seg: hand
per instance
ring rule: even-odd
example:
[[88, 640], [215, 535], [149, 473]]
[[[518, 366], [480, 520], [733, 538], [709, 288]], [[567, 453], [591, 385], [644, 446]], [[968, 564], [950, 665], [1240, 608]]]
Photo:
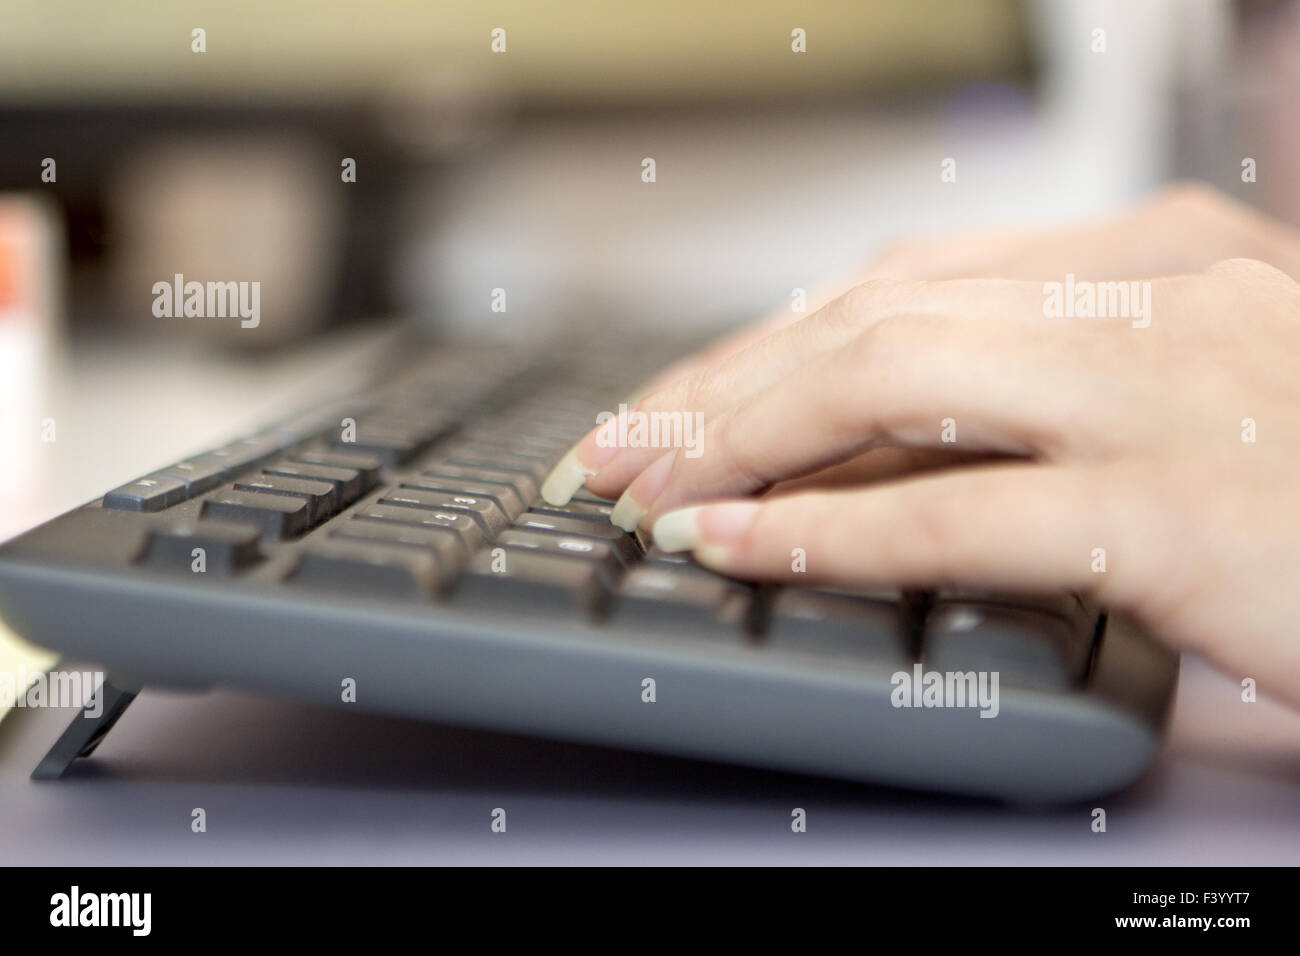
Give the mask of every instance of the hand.
[[[810, 297], [808, 310], [815, 311], [858, 284], [877, 278], [913, 279], [990, 278], [1059, 281], [1069, 271], [1080, 279], [1103, 281], [1197, 272], [1228, 258], [1254, 258], [1267, 261], [1300, 281], [1300, 233], [1200, 183], [1184, 182], [1167, 187], [1151, 199], [1120, 216], [1068, 229], [991, 232], [951, 237], [905, 240], [895, 243], [851, 275]], [[804, 316], [785, 308], [743, 328], [657, 375], [638, 394], [648, 394], [691, 372], [702, 370]]]
[[[656, 542], [668, 550], [692, 549], [700, 562], [734, 577], [854, 586], [973, 586], [1015, 591], [1074, 590], [1132, 615], [1172, 647], [1190, 649], [1300, 705], [1300, 332], [1300, 287], [1284, 273], [1259, 261], [1230, 260], [1193, 275], [1151, 280], [1145, 319], [1047, 317], [1044, 283], [998, 279], [867, 282], [808, 316], [648, 396], [636, 410], [698, 412], [705, 423], [698, 457], [659, 448], [602, 448], [589, 434], [546, 483], [548, 499], [568, 499], [575, 473], [598, 495], [619, 496], [616, 523], [653, 527]], [[791, 491], [787, 481], [850, 462], [857, 468], [855, 488]], [[916, 475], [906, 456], [943, 454], [951, 448], [965, 456], [940, 473]], [[806, 553], [806, 573], [791, 571], [794, 548]]]

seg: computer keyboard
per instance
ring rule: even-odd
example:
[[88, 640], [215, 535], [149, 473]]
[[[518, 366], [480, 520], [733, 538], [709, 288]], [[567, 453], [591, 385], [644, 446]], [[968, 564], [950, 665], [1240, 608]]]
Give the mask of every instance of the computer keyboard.
[[548, 506], [537, 492], [550, 467], [634, 382], [674, 355], [661, 341], [599, 348], [561, 340], [552, 350], [473, 344], [435, 346], [404, 338], [366, 393], [329, 402], [209, 452], [151, 472], [0, 547], [0, 614], [19, 634], [76, 659], [98, 662], [118, 681], [188, 687], [235, 685], [315, 702], [472, 726], [872, 782], [1030, 802], [1080, 801], [1117, 790], [1138, 776], [1157, 750], [1177, 676], [1177, 660], [1128, 624], [1071, 595], [1019, 597], [957, 591], [854, 591], [752, 585], [723, 577], [609, 524], [610, 502], [580, 491], [566, 506]]

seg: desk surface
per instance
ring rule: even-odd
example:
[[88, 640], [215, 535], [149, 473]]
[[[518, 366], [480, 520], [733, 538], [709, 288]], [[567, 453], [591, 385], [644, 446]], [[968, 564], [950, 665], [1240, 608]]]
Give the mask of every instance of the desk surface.
[[[223, 690], [197, 696], [145, 689], [97, 752], [58, 782], [35, 784], [27, 776], [71, 716], [67, 710], [22, 710], [0, 723], [0, 856], [7, 863], [86, 864], [756, 863], [1011, 864], [1300, 864], [1300, 716], [1268, 701], [1243, 704], [1237, 684], [1196, 660], [1185, 660], [1169, 743], [1149, 775], [1128, 791], [1100, 802], [1109, 814], [1106, 834], [1091, 833], [1091, 806], [1032, 812], [982, 803], [603, 749], [441, 727], [365, 714], [345, 714]], [[159, 381], [143, 375], [138, 350], [96, 350], [93, 376], [75, 361], [55, 392], [60, 408], [59, 480], [26, 517], [31, 524], [162, 463], [254, 426], [284, 395], [303, 394], [313, 386], [294, 359], [252, 391], [246, 362], [207, 360], [199, 367], [171, 364], [169, 375], [185, 383], [181, 413], [197, 415], [186, 431], [138, 429], [118, 413]], [[788, 824], [794, 806], [808, 810], [808, 832], [793, 835]], [[358, 340], [329, 354], [346, 365], [366, 344]], [[500, 806], [507, 812], [507, 833], [490, 832], [491, 812]], [[191, 812], [205, 809], [207, 832], [191, 832]]]

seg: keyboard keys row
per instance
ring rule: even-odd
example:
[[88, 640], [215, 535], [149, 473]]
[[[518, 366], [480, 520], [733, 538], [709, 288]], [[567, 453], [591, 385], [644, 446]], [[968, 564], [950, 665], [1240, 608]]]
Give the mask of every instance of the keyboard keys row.
[[466, 481], [482, 483], [494, 486], [504, 485], [514, 491], [523, 505], [535, 502], [539, 493], [539, 483], [527, 473], [497, 467], [460, 465], [449, 461], [441, 461], [422, 472], [420, 477], [448, 481]]
[[466, 493], [423, 490], [403, 485], [397, 489], [387, 492], [379, 500], [379, 505], [391, 505], [424, 509], [430, 509], [464, 515], [470, 518], [478, 525], [484, 536], [493, 538], [509, 526], [510, 520], [495, 500], [487, 496], [476, 496]]
[[486, 482], [421, 476], [404, 480], [400, 487], [404, 489], [424, 491], [446, 495], [468, 496], [487, 499], [501, 512], [507, 523], [512, 522], [525, 510], [525, 504], [515, 489], [508, 484], [494, 484]]
[[[272, 441], [260, 439], [247, 439], [162, 469], [108, 492], [102, 501], [105, 508], [141, 512], [157, 512], [212, 490], [236, 474], [241, 473], [276, 456], [280, 450]], [[263, 473], [308, 480], [328, 481], [338, 487], [339, 506], [349, 503], [378, 483], [381, 463], [372, 456], [348, 452], [335, 452], [324, 449], [308, 449], [294, 454], [291, 458], [263, 467]], [[309, 465], [320, 465], [321, 469], [312, 469]]]
[[454, 420], [440, 415], [425, 421], [414, 421], [379, 415], [357, 421], [354, 434], [345, 434], [341, 431], [330, 443], [334, 450], [372, 455], [380, 459], [386, 466], [395, 468], [403, 466], [423, 454], [438, 440], [454, 428]]
[[574, 500], [562, 506], [554, 506], [543, 501], [539, 501], [533, 505], [532, 511], [537, 514], [573, 518], [605, 524], [609, 524], [613, 504]]
[[418, 548], [431, 554], [450, 577], [468, 560], [469, 552], [461, 535], [449, 532], [444, 527], [369, 519], [362, 515], [343, 520], [331, 531], [332, 538], [392, 546]]
[[137, 512], [157, 512], [186, 499], [188, 487], [183, 479], [163, 473], [156, 473], [141, 478], [108, 492], [104, 499], [104, 507]]
[[640, 548], [634, 538], [611, 524], [532, 510], [521, 516], [515, 523], [516, 528], [542, 533], [594, 539], [608, 543], [616, 556], [626, 566], [640, 557]]
[[340, 506], [340, 499], [335, 483], [299, 477], [291, 477], [264, 473], [234, 482], [234, 490], [286, 496], [304, 500], [307, 505], [307, 524], [313, 525], [335, 513]]
[[347, 527], [354, 521], [371, 521], [394, 525], [411, 525], [450, 534], [460, 543], [466, 557], [478, 548], [484, 541], [483, 531], [473, 519], [465, 514], [443, 509], [427, 509], [404, 506], [375, 504], [358, 509], [340, 528]]

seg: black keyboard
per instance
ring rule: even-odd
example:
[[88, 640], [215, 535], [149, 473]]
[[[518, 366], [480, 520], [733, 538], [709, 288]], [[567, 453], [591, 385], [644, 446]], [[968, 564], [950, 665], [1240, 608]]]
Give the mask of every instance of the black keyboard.
[[609, 524], [610, 501], [580, 492], [564, 507], [547, 505], [537, 491], [551, 467], [637, 379], [671, 356], [658, 342], [611, 351], [430, 345], [405, 340], [378, 372], [373, 390], [296, 414], [263, 431], [145, 475], [0, 547], [0, 612], [21, 635], [69, 655], [101, 663], [120, 685], [243, 686], [332, 706], [874, 782], [1034, 802], [1081, 800], [1118, 789], [1139, 775], [1158, 747], [1176, 679], [1177, 660], [1130, 626], [1071, 595], [1024, 597], [964, 592], [849, 591], [759, 586], [725, 578]]

